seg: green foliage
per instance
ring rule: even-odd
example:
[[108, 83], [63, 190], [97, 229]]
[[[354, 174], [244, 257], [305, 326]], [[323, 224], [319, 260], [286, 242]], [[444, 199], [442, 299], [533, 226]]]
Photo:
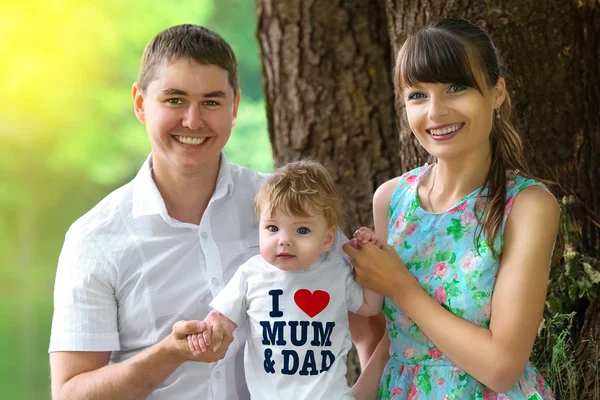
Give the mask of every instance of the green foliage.
[[189, 0], [146, 2], [140, 0], [91, 2], [29, 0], [4, 4], [0, 21], [0, 58], [0, 84], [4, 90], [0, 102], [0, 272], [0, 301], [4, 306], [0, 316], [0, 350], [3, 356], [0, 366], [0, 399], [49, 399], [48, 344], [52, 311], [52, 294], [56, 264], [65, 233], [71, 223], [113, 190], [132, 179], [151, 149], [144, 127], [134, 116], [131, 95], [131, 86], [136, 79], [144, 46], [155, 34], [171, 25], [183, 23], [201, 23], [217, 31], [229, 41], [238, 57], [243, 95], [236, 126], [225, 149], [229, 161], [265, 172], [272, 171], [273, 164], [268, 135], [257, 42], [254, 38], [255, 24], [254, 2], [243, 0]]
[[600, 280], [599, 261], [578, 251], [580, 238], [579, 228], [574, 217], [572, 207], [575, 200], [564, 197], [561, 207], [561, 234], [564, 240], [565, 246], [563, 257], [560, 263], [554, 266], [551, 271], [549, 289], [547, 300], [547, 315], [553, 315], [559, 313], [567, 313], [575, 308], [580, 300], [584, 299], [590, 300], [596, 293]]
[[[532, 353], [532, 361], [548, 381], [558, 399], [572, 400], [591, 399], [594, 394], [582, 386], [582, 377], [587, 370], [597, 370], [600, 374], [600, 365], [588, 365], [589, 360], [600, 360], [600, 349], [597, 344], [589, 343], [589, 348], [594, 354], [587, 355], [587, 360], [579, 360], [573, 334], [577, 333], [574, 328], [573, 322], [581, 305], [590, 302], [597, 292], [600, 281], [599, 263], [597, 259], [579, 252], [580, 244], [580, 231], [574, 215], [574, 197], [563, 197], [561, 205], [561, 217], [560, 236], [564, 242], [564, 252], [559, 262], [552, 267], [544, 316], [538, 332], [538, 337]], [[595, 388], [600, 388], [600, 375], [596, 374]], [[590, 340], [590, 338], [577, 338], [581, 340]]]

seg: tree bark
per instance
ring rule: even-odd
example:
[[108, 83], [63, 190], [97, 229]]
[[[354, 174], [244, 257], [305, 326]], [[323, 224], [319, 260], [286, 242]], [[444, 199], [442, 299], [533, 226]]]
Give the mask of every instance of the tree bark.
[[257, 4], [258, 22], [258, 39], [260, 43], [269, 130], [276, 166], [303, 157], [311, 157], [329, 165], [343, 198], [346, 217], [345, 232], [349, 233], [362, 225], [372, 226], [371, 199], [374, 191], [379, 184], [392, 177], [399, 171], [397, 139], [394, 130], [394, 100], [390, 69], [391, 62], [383, 1], [378, 2], [317, 0], [258, 0]]
[[[529, 2], [520, 0], [490, 0], [477, 2], [469, 0], [448, 1], [442, 0], [387, 0], [387, 16], [392, 53], [396, 54], [407, 36], [418, 29], [440, 18], [449, 17], [465, 18], [480, 25], [489, 33], [498, 49], [509, 92], [513, 100], [516, 126], [524, 139], [527, 157], [534, 174], [556, 182], [553, 192], [559, 197], [573, 194], [578, 205], [577, 215], [582, 234], [579, 252], [598, 258], [600, 254], [600, 147], [600, 18], [600, 0], [585, 0]], [[588, 358], [581, 363], [589, 366], [584, 374], [584, 382], [598, 382], [597, 361], [600, 338], [600, 295], [585, 313], [579, 315], [578, 327], [584, 326], [575, 338], [579, 343], [579, 356]], [[403, 105], [398, 103], [400, 147], [409, 160], [427, 158], [422, 150], [414, 146], [405, 116]]]
[[[368, 2], [357, 0], [258, 0], [258, 38], [260, 42], [270, 135], [276, 165], [307, 155], [322, 161], [333, 160], [333, 172], [345, 202], [345, 210], [349, 217], [345, 226], [347, 233], [359, 226], [371, 224], [371, 197], [374, 190], [383, 181], [431, 160], [414, 138], [407, 123], [402, 102], [394, 99], [391, 67], [398, 50], [408, 35], [440, 17], [462, 17], [477, 23], [489, 33], [498, 48], [509, 93], [513, 99], [516, 127], [522, 136], [533, 173], [557, 183], [552, 189], [559, 199], [570, 194], [576, 199], [578, 224], [582, 234], [579, 252], [600, 258], [600, 152], [600, 0], [585, 0], [526, 2], [519, 0], [489, 0], [477, 2], [470, 0], [387, 0], [383, 11], [383, 0]], [[592, 342], [600, 343], [600, 295], [588, 309], [579, 337], [590, 336], [594, 341], [580, 343], [580, 356], [593, 356]], [[586, 374], [598, 373], [590, 368]]]
[[[489, 33], [498, 49], [509, 92], [513, 100], [517, 128], [525, 140], [526, 150], [533, 172], [557, 183], [555, 193], [559, 196], [574, 194], [581, 208], [582, 246], [586, 253], [597, 258], [600, 254], [600, 159], [597, 155], [600, 150], [600, 72], [600, 0], [525, 2], [518, 0], [491, 0], [476, 2], [469, 0], [450, 1], [438, 0], [387, 0], [387, 12], [390, 40], [395, 55], [410, 33], [440, 18], [447, 17], [461, 17], [477, 23]], [[404, 119], [404, 110], [400, 103], [398, 111], [402, 151], [411, 147], [402, 145], [403, 141], [409, 141], [410, 131]], [[418, 157], [424, 157], [417, 151]]]
[[[399, 173], [399, 154], [394, 125], [395, 121], [393, 87], [390, 71], [391, 61], [383, 0], [375, 2], [331, 0], [257, 0], [257, 36], [260, 44], [270, 140], [276, 165], [304, 157], [314, 158], [328, 166], [337, 184], [343, 202], [345, 221], [342, 225], [347, 236], [362, 225], [373, 227], [371, 200], [375, 189], [382, 183]], [[349, 356], [348, 381], [354, 382], [360, 371], [356, 354], [353, 350]]]

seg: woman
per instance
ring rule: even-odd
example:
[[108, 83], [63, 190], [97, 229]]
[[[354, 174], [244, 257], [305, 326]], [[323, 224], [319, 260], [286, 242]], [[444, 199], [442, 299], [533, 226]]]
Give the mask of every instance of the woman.
[[[403, 95], [410, 127], [423, 147], [437, 159], [437, 163], [420, 167], [381, 185], [374, 195], [375, 234], [386, 244], [382, 249], [367, 243], [358, 250], [347, 244], [344, 249], [352, 258], [359, 284], [386, 295], [384, 306], [388, 332], [370, 359], [353, 391], [357, 399], [553, 399], [548, 385], [528, 361], [543, 312], [552, 252], [559, 225], [559, 208], [556, 200], [539, 181], [527, 172], [520, 138], [510, 122], [510, 103], [494, 46], [483, 29], [464, 20], [446, 19], [419, 31], [407, 40], [398, 54], [396, 69], [397, 92]], [[365, 235], [360, 231], [355, 242]]]

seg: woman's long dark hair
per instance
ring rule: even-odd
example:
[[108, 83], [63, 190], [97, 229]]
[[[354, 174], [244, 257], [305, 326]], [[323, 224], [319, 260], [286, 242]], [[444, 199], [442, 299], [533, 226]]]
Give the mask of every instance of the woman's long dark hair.
[[[405, 86], [412, 86], [418, 82], [456, 84], [477, 89], [481, 93], [495, 86], [502, 74], [496, 49], [487, 33], [478, 26], [461, 19], [444, 19], [420, 30], [405, 41], [398, 55], [395, 70], [395, 80], [400, 93]], [[487, 211], [482, 222], [480, 212], [476, 212], [482, 227], [474, 237], [477, 244], [484, 230], [486, 241], [495, 257], [502, 250], [494, 245], [498, 231], [503, 223], [507, 188], [507, 179], [506, 174], [508, 170], [518, 170], [520, 175], [540, 180], [530, 174], [524, 157], [522, 140], [512, 124], [510, 119], [512, 107], [509, 95], [506, 92], [506, 98], [498, 111], [500, 118], [493, 118], [492, 130], [490, 135], [491, 153], [491, 165], [482, 188], [487, 187]]]

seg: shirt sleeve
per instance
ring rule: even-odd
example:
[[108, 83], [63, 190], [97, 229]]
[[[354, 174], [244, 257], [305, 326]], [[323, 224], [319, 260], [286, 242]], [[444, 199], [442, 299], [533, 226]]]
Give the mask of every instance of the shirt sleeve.
[[353, 274], [352, 266], [343, 259], [340, 259], [340, 266], [343, 270], [346, 278], [346, 296], [348, 308], [349, 311], [354, 313], [363, 305], [364, 299], [363, 289], [356, 281]]
[[229, 319], [239, 326], [245, 322], [247, 316], [246, 299], [247, 288], [245, 274], [246, 268], [246, 264], [243, 264], [235, 273], [228, 283], [213, 300], [210, 304], [210, 306], [224, 315]]
[[90, 235], [86, 237], [72, 228], [67, 234], [59, 259], [54, 290], [54, 311], [52, 323], [49, 352], [64, 351], [113, 351], [120, 350], [117, 317], [117, 304], [115, 294], [116, 271], [109, 264], [105, 254]]
[[349, 256], [342, 250], [342, 246], [347, 242], [350, 240], [344, 235], [344, 234], [338, 226], [334, 242], [330, 250], [330, 251], [340, 255], [346, 262], [349, 266], [350, 264], [351, 266]]

